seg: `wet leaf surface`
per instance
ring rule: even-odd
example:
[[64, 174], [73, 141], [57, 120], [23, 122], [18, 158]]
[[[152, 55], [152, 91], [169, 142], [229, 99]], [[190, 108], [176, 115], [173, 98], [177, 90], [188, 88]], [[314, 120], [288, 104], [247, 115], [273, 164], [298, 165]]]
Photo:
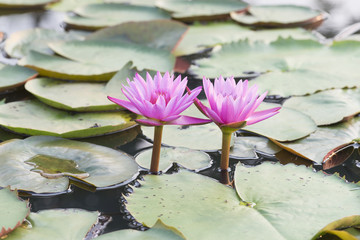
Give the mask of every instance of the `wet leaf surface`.
[[235, 137], [234, 140], [234, 145], [231, 149], [230, 151], [230, 155], [231, 157], [240, 158], [257, 158], [258, 156], [257, 152], [259, 151], [266, 154], [270, 155], [274, 155], [275, 154], [281, 150], [281, 148], [276, 145], [269, 140], [263, 137], [258, 137], [252, 136], [246, 137], [242, 136], [240, 137]]
[[31, 69], [19, 66], [15, 66], [5, 65], [0, 63], [0, 92], [3, 91], [9, 90], [20, 86], [24, 84], [28, 80], [33, 78], [37, 76], [37, 72]]

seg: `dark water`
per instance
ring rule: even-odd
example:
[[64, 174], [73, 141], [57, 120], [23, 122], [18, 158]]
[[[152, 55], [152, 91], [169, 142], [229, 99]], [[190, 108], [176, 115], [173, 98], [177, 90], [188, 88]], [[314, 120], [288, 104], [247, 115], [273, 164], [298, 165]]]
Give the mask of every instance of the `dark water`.
[[[106, 225], [104, 232], [110, 232], [116, 230], [128, 228], [145, 229], [141, 224], [137, 223], [127, 211], [125, 207], [125, 201], [124, 197], [132, 192], [132, 188], [140, 185], [138, 180], [147, 172], [141, 172], [137, 178], [133, 180], [128, 184], [124, 184], [119, 186], [93, 192], [85, 190], [76, 186], [71, 186], [68, 192], [53, 196], [33, 196], [29, 197], [31, 205], [31, 211], [35, 212], [40, 210], [58, 208], [80, 208], [92, 211], [99, 211], [103, 217], [101, 230]], [[64, 29], [62, 21], [65, 13], [44, 11], [33, 12], [0, 16], [0, 30], [8, 36], [12, 33], [22, 30], [38, 27], [56, 29], [60, 31]], [[253, 159], [230, 160], [230, 181], [233, 177], [232, 174], [236, 165], [239, 161], [248, 165], [257, 165], [264, 161], [279, 161], [283, 163], [292, 162], [301, 162], [309, 166], [309, 162], [289, 153], [284, 150], [275, 156], [270, 156], [258, 152], [259, 158]], [[329, 174], [339, 172], [341, 176], [345, 176], [350, 181], [360, 181], [360, 170], [359, 155], [356, 150], [353, 155], [345, 162], [333, 169], [327, 170]], [[145, 148], [151, 147], [151, 143], [140, 134], [139, 136], [129, 143], [118, 147], [117, 149], [124, 151], [133, 156]], [[220, 154], [216, 152], [214, 153], [209, 153], [213, 160], [212, 166], [208, 169], [202, 171], [199, 173], [220, 180], [223, 176], [218, 170], [220, 159]], [[335, 35], [346, 26], [351, 24], [357, 19], [347, 15], [352, 19], [344, 21], [344, 25], [338, 28], [331, 27], [331, 21], [325, 23], [320, 29], [321, 34], [331, 37]], [[0, 100], [6, 98], [6, 102], [16, 101], [27, 98], [32, 98], [31, 94], [27, 93], [23, 88], [19, 88], [16, 92], [0, 94]], [[7, 58], [3, 55], [0, 55], [0, 62], [11, 64], [15, 64], [16, 60]], [[284, 99], [275, 97], [268, 97], [266, 101], [281, 103]], [[189, 79], [189, 83], [193, 85], [189, 88], [195, 87], [200, 82]], [[327, 11], [337, 11], [324, 3], [327, 1], [322, 1]], [[168, 171], [172, 172], [177, 171], [179, 167], [175, 165]], [[321, 166], [313, 166], [320, 171]], [[110, 216], [112, 220], [108, 222]], [[343, 17], [347, 18], [345, 13]], [[93, 139], [93, 142], [99, 141]]]

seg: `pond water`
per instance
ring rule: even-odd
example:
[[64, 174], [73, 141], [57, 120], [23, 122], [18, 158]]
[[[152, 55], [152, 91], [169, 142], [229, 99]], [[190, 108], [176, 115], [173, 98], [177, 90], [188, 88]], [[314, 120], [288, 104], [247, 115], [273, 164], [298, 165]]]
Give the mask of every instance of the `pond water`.
[[[110, 232], [115, 230], [128, 228], [145, 229], [140, 223], [136, 222], [125, 208], [124, 203], [125, 199], [121, 196], [132, 193], [132, 188], [140, 185], [138, 181], [146, 171], [142, 171], [139, 176], [128, 184], [124, 184], [117, 187], [93, 192], [89, 191], [73, 186], [69, 192], [53, 196], [30, 196], [31, 211], [35, 212], [40, 210], [58, 208], [79, 208], [101, 212], [104, 216], [103, 220], [104, 232]], [[0, 17], [0, 30], [8, 36], [17, 31], [39, 27], [61, 30], [65, 27], [62, 22], [65, 13], [60, 12], [42, 11], [37, 11], [18, 14], [4, 15]], [[343, 5], [329, 1], [319, 1], [317, 6], [335, 14], [317, 30], [323, 35], [329, 37], [333, 37], [343, 29], [348, 26], [360, 20], [360, 4], [355, 1], [344, 1]], [[358, 151], [354, 151], [349, 159], [341, 165], [327, 171], [330, 173], [338, 172], [350, 181], [360, 181], [360, 175], [360, 157]], [[230, 162], [230, 168], [234, 171], [236, 163], [240, 161], [245, 164], [250, 165], [257, 165], [263, 161], [300, 162], [301, 158], [284, 151], [274, 156], [258, 153], [259, 157], [255, 159], [244, 159], [238, 160], [232, 159]], [[143, 135], [139, 134], [133, 141], [117, 148], [133, 156], [141, 151], [152, 146], [151, 144]], [[212, 166], [208, 169], [199, 172], [202, 174], [220, 180], [222, 176], [218, 169], [221, 155], [217, 152], [210, 153], [210, 155], [213, 160]], [[0, 95], [0, 100], [6, 97], [6, 102], [10, 102], [33, 97], [24, 88], [20, 88], [15, 92], [7, 93]], [[0, 57], [0, 62], [8, 64], [15, 64], [16, 60], [8, 58], [3, 53]], [[273, 97], [268, 97], [266, 101], [280, 103], [284, 99]], [[177, 171], [179, 167], [175, 165], [167, 172], [169, 173]], [[316, 169], [321, 169], [321, 166], [312, 166]], [[107, 220], [110, 215], [112, 219], [109, 223]], [[197, 81], [191, 81], [195, 86]], [[265, 1], [255, 1], [253, 2], [260, 3]], [[244, 132], [238, 132], [239, 135]]]

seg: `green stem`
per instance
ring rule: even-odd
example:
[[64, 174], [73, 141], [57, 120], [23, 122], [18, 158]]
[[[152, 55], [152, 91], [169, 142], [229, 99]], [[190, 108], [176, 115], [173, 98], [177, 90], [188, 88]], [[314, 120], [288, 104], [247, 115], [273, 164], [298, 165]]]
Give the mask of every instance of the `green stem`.
[[229, 165], [229, 156], [230, 150], [231, 138], [233, 131], [225, 128], [223, 129], [222, 130], [223, 135], [222, 140], [222, 151], [221, 156], [220, 169], [223, 171], [228, 171]]
[[163, 126], [155, 126], [154, 136], [153, 145], [152, 157], [151, 161], [150, 172], [154, 174], [157, 174], [159, 171], [160, 153], [161, 147], [161, 142], [162, 136]]

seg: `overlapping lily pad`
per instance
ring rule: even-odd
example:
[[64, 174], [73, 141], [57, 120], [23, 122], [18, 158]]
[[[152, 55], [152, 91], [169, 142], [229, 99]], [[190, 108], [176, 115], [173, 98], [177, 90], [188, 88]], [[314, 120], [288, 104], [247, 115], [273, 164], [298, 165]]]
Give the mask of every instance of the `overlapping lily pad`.
[[13, 58], [19, 58], [23, 57], [28, 54], [30, 50], [35, 50], [39, 52], [51, 54], [53, 52], [47, 47], [47, 43], [53, 41], [82, 39], [84, 36], [81, 34], [73, 32], [61, 32], [50, 29], [37, 28], [33, 29], [29, 29], [13, 33], [6, 41], [4, 46], [4, 50], [5, 50], [7, 54]]
[[303, 95], [327, 89], [359, 86], [360, 75], [357, 69], [360, 62], [360, 42], [339, 42], [330, 46], [325, 46], [315, 41], [307, 40], [280, 39], [269, 44], [261, 43], [251, 44], [247, 41], [242, 41], [224, 45], [220, 51], [214, 52], [210, 58], [206, 59], [202, 59], [195, 61], [198, 66], [194, 66], [189, 70], [199, 77], [205, 76], [210, 78], [214, 78], [220, 75], [225, 76], [246, 77], [248, 72], [259, 72], [266, 73], [253, 80], [252, 83], [256, 83], [261, 91], [268, 90], [270, 95], [279, 95], [283, 96], [298, 95]]
[[308, 115], [319, 125], [329, 125], [340, 121], [347, 117], [352, 116], [360, 112], [360, 91], [358, 87], [354, 89], [335, 89], [321, 92], [306, 96], [298, 97], [293, 97], [287, 100], [283, 105], [284, 107], [295, 109]]
[[74, 239], [84, 239], [91, 226], [96, 223], [98, 216], [98, 212], [90, 212], [79, 209], [54, 209], [52, 210], [45, 210], [30, 214], [29, 218], [29, 223], [23, 227], [18, 228], [10, 234], [8, 235], [6, 239], [13, 240], [31, 240], [48, 239], [50, 238], [54, 240]]
[[58, 138], [47, 136], [36, 136], [21, 140], [12, 140], [5, 142], [0, 145], [0, 173], [0, 186], [9, 186], [13, 189], [19, 189], [39, 193], [57, 193], [66, 191], [69, 186], [69, 177], [77, 179], [77, 184], [90, 185], [96, 188], [102, 188], [121, 183], [133, 178], [138, 173], [138, 167], [133, 158], [122, 152], [93, 144]]
[[350, 143], [353, 139], [358, 139], [360, 135], [360, 118], [358, 117], [345, 122], [325, 127], [318, 127], [318, 129], [308, 137], [298, 140], [294, 142], [285, 143], [281, 143], [281, 147], [285, 148], [290, 151], [296, 154], [316, 162], [318, 163], [322, 163], [325, 157], [329, 152], [338, 147], [344, 144]]
[[28, 80], [33, 78], [37, 76], [37, 72], [31, 69], [25, 67], [17, 66], [5, 65], [0, 63], [0, 92], [3, 91], [18, 87], [22, 85]]
[[[318, 232], [317, 236], [320, 237], [324, 237], [324, 235], [326, 239], [326, 235], [330, 235], [335, 236], [342, 240], [358, 240], [360, 236], [360, 230], [356, 229], [360, 224], [360, 215], [354, 215], [352, 216], [346, 217], [342, 219], [337, 220], [329, 224], [320, 231]], [[350, 228], [353, 227], [355, 228]]]
[[[307, 115], [298, 111], [288, 108], [282, 107], [279, 114], [258, 123], [244, 127], [243, 129], [249, 131], [262, 135], [266, 137], [280, 141], [291, 141], [302, 138], [314, 132], [317, 128], [316, 123]], [[266, 103], [262, 103], [258, 109], [262, 110], [271, 108], [279, 106], [276, 104]]]
[[45, 6], [46, 4], [57, 1], [58, 0], [0, 0], [0, 8], [12, 9], [21, 8], [33, 8]]
[[230, 152], [230, 156], [234, 158], [257, 158], [258, 156], [257, 152], [259, 151], [268, 155], [273, 155], [280, 151], [282, 149], [276, 145], [269, 140], [269, 139], [262, 137], [251, 136], [247, 137], [243, 136], [241, 137], [235, 137], [234, 140], [234, 145], [231, 149]]
[[0, 216], [1, 214], [0, 223], [0, 237], [3, 237], [13, 231], [16, 227], [20, 226], [29, 213], [30, 209], [27, 201], [20, 200], [17, 195], [15, 191], [11, 191], [5, 187], [4, 189], [0, 189]]
[[140, 231], [129, 229], [117, 231], [110, 233], [102, 235], [97, 239], [102, 240], [114, 240], [118, 239], [135, 240], [170, 240], [168, 239], [175, 240], [180, 240], [185, 239], [181, 232], [174, 228], [165, 224], [160, 220], [158, 220], [155, 225], [148, 230], [146, 231]]
[[75, 0], [77, 1], [71, 0], [63, 0], [47, 5], [46, 8], [51, 10], [54, 11], [62, 11], [66, 12], [67, 11], [71, 11], [79, 7], [89, 4], [97, 3], [101, 3], [104, 1], [102, 0]]
[[156, 2], [156, 6], [162, 9], [172, 13], [172, 18], [183, 21], [208, 20], [222, 19], [226, 19], [231, 11], [243, 11], [248, 6], [244, 2], [235, 0], [226, 0], [221, 2], [214, 0], [195, 0], [191, 1], [183, 0], [160, 0]]
[[263, 41], [267, 43], [274, 41], [279, 37], [286, 38], [290, 36], [295, 39], [315, 39], [315, 36], [310, 32], [300, 28], [286, 29], [282, 29], [262, 30], [254, 31], [248, 28], [242, 27], [237, 24], [229, 22], [223, 23], [210, 23], [203, 25], [197, 23], [189, 27], [189, 30], [176, 48], [173, 54], [180, 56], [193, 54], [204, 50], [218, 44], [223, 44], [247, 39], [251, 42], [259, 41]]
[[21, 59], [17, 64], [24, 66], [34, 69], [39, 72], [40, 76], [63, 79], [81, 81], [108, 81], [121, 67], [105, 65], [100, 65], [92, 63], [84, 62], [80, 62], [74, 61], [57, 56], [50, 55], [44, 54], [34, 51], [30, 51], [28, 55]]
[[81, 138], [100, 135], [113, 132], [120, 131], [135, 125], [135, 121], [131, 121], [133, 115], [125, 111], [117, 112], [95, 113], [74, 113], [53, 109], [42, 103], [37, 100], [26, 100], [0, 105], [0, 125], [7, 129], [8, 129], [17, 133], [29, 135], [48, 135], [69, 138]]
[[[187, 239], [219, 239], [226, 233], [226, 239], [261, 239], [265, 238], [270, 240], [289, 239], [295, 240], [309, 239], [328, 223], [343, 217], [359, 213], [360, 209], [359, 205], [354, 203], [358, 201], [360, 197], [359, 191], [352, 191], [357, 185], [347, 183], [335, 176], [326, 177], [321, 173], [315, 173], [310, 169], [291, 165], [283, 166], [279, 164], [264, 163], [256, 167], [248, 168], [237, 166], [235, 177], [236, 191], [201, 175], [187, 172], [181, 172], [177, 174], [159, 176], [147, 175], [139, 188], [135, 188], [133, 194], [126, 198], [128, 202], [127, 208], [137, 220], [149, 226], [153, 225], [159, 218], [182, 232]], [[199, 231], [199, 229], [206, 229], [206, 231]], [[298, 196], [302, 196], [300, 201]]]
[[139, 6], [126, 4], [112, 3], [99, 3], [97, 4], [89, 4], [75, 9], [74, 12], [78, 14], [77, 16], [68, 16], [65, 20], [69, 27], [74, 28], [89, 29], [93, 30], [102, 28], [126, 22], [131, 22], [148, 21], [158, 19], [169, 19], [170, 17], [168, 14], [154, 7], [146, 6]]
[[326, 17], [325, 14], [320, 12], [321, 11], [311, 9], [306, 7], [290, 5], [266, 5], [264, 6], [250, 6], [246, 12], [239, 13], [237, 12], [232, 12], [231, 15], [232, 19], [237, 22], [244, 25], [260, 27], [308, 27], [313, 24], [317, 23], [317, 27], [321, 21]]
[[[206, 153], [201, 151], [193, 150], [186, 148], [179, 148], [181, 147], [176, 148], [162, 147], [160, 154], [160, 163], [159, 168], [161, 171], [165, 171], [172, 167], [174, 162], [181, 166], [188, 169], [193, 170], [199, 171], [204, 169], [210, 167], [211, 163], [211, 157]], [[144, 168], [149, 169], [151, 160], [152, 149], [148, 149], [141, 152], [137, 155], [135, 159], [138, 164]]]

